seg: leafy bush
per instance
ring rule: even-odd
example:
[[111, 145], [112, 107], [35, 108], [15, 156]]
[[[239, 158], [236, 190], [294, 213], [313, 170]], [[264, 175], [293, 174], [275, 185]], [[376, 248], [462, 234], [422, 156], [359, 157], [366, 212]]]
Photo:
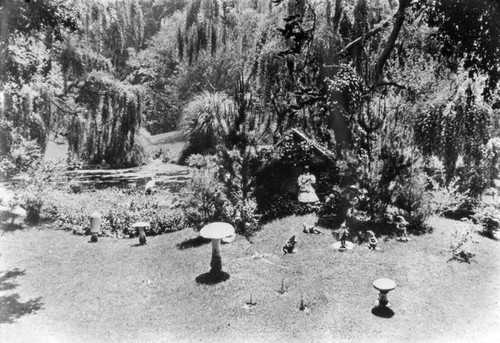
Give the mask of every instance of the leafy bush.
[[302, 215], [313, 212], [314, 208], [310, 205], [303, 203], [297, 202], [297, 195], [292, 193], [285, 194], [274, 194], [267, 198], [262, 200], [259, 204], [259, 212], [262, 213], [262, 219], [267, 221], [292, 215]]
[[36, 168], [40, 162], [42, 157], [42, 150], [35, 140], [28, 140], [24, 138], [19, 134], [14, 133], [12, 137], [12, 142], [10, 150], [7, 155], [0, 159], [0, 178], [7, 179], [20, 172], [27, 172], [31, 169]]
[[72, 193], [77, 194], [78, 194], [82, 192], [82, 188], [81, 185], [75, 182], [70, 182], [68, 185], [68, 187]]
[[[260, 216], [257, 212], [257, 204], [252, 194], [253, 180], [251, 169], [252, 156], [242, 156], [237, 149], [229, 151], [219, 146], [219, 154], [215, 156], [204, 156], [197, 154], [189, 156], [186, 160], [187, 164], [198, 169], [194, 171], [185, 208], [186, 220], [193, 229], [198, 230], [208, 223], [216, 221], [223, 221], [233, 224], [238, 234], [249, 236], [259, 229]], [[241, 176], [245, 169], [247, 178]]]
[[185, 228], [187, 224], [184, 217], [182, 208], [170, 208], [163, 205], [166, 199], [172, 196], [168, 191], [161, 190], [153, 195], [145, 195], [140, 188], [132, 191], [118, 188], [108, 188], [103, 190], [97, 190], [75, 194], [69, 194], [60, 190], [54, 190], [48, 193], [45, 207], [42, 213], [48, 218], [54, 220], [57, 226], [62, 229], [72, 230], [76, 234], [87, 234], [90, 228], [89, 215], [95, 211], [101, 213], [101, 235], [123, 238], [136, 235], [131, 229], [131, 224], [140, 221], [150, 221], [150, 227], [145, 234], [153, 235], [176, 231]]
[[490, 238], [494, 238], [495, 233], [500, 229], [500, 209], [492, 205], [480, 205], [475, 207], [473, 217], [476, 222], [481, 225], [482, 229], [481, 233], [485, 236]]
[[186, 210], [185, 215], [188, 225], [195, 230], [199, 230], [205, 225], [214, 221], [226, 221], [227, 218], [225, 206], [228, 204], [228, 200], [224, 193], [224, 185], [218, 179], [218, 169], [216, 156], [192, 155], [186, 160], [190, 166], [196, 166], [199, 168], [193, 171], [193, 177], [188, 191], [185, 208]]
[[457, 210], [469, 200], [468, 191], [462, 192], [460, 190], [460, 178], [457, 176], [452, 177], [451, 180], [447, 180], [444, 168], [440, 167], [434, 177], [428, 178], [431, 186], [430, 193], [431, 198], [430, 199], [431, 207], [434, 213], [438, 215], [441, 215], [446, 212], [452, 212]]
[[488, 182], [490, 187], [492, 185], [494, 180], [499, 176], [500, 172], [500, 137], [494, 137], [489, 140], [485, 146], [483, 153], [484, 157], [483, 161], [485, 172], [485, 178]]
[[461, 232], [457, 230], [453, 233], [451, 237], [450, 248], [452, 255], [451, 260], [457, 260], [469, 263], [474, 255], [470, 250], [471, 243], [474, 243], [470, 229], [466, 229], [465, 231]]
[[318, 214], [319, 214], [321, 220], [331, 220], [335, 218], [336, 221], [342, 221], [347, 218], [349, 210], [356, 208], [356, 195], [358, 194], [358, 190], [352, 187], [347, 187], [347, 189], [343, 189], [339, 186], [332, 186], [329, 194], [325, 198], [323, 202], [320, 206]]
[[62, 172], [65, 168], [64, 164], [57, 162], [46, 162], [41, 164], [35, 169], [33, 169], [23, 175], [20, 179], [23, 180], [16, 186], [19, 188], [20, 200], [20, 204], [27, 212], [27, 221], [34, 224], [38, 223], [41, 217], [42, 208], [46, 202], [47, 194], [51, 191], [53, 183], [61, 180], [62, 176]]
[[426, 189], [428, 182], [428, 177], [423, 171], [414, 169], [412, 173], [403, 177], [398, 178], [398, 181], [396, 187], [394, 204], [400, 209], [404, 211], [403, 215], [409, 223], [409, 226], [418, 231], [420, 229], [424, 229], [424, 222], [431, 216], [432, 212], [430, 204], [431, 196]]
[[161, 148], [156, 148], [151, 154], [153, 159], [160, 159], [164, 163], [168, 163], [170, 162], [175, 163], [175, 159], [174, 156], [168, 148], [164, 148], [160, 147]]

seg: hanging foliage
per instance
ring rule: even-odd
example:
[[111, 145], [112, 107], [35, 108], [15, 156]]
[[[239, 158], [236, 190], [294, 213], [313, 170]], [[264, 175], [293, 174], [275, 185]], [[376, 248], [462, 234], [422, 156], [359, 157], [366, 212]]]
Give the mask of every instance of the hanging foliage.
[[144, 156], [140, 156], [143, 152], [138, 146], [136, 139], [141, 123], [143, 92], [142, 87], [121, 82], [102, 72], [92, 72], [88, 76], [78, 95], [77, 103], [84, 105], [89, 109], [85, 118], [87, 122], [87, 136], [86, 141], [87, 145], [85, 153], [89, 160], [94, 163], [99, 163], [103, 160], [113, 166], [120, 167], [136, 165], [144, 162]]
[[[466, 81], [463, 86], [458, 89], [456, 93], [449, 97], [435, 102], [419, 111], [415, 127], [415, 140], [421, 146], [424, 153], [428, 155], [434, 154], [443, 160], [448, 178], [450, 178], [460, 171], [468, 175], [462, 175], [463, 181], [467, 183], [475, 183], [474, 192], [478, 192], [489, 184], [491, 176], [483, 175], [482, 166], [486, 157], [485, 147], [491, 137], [493, 111], [481, 98], [479, 90], [480, 88]], [[464, 168], [457, 169], [459, 159], [463, 160]], [[489, 173], [485, 169], [483, 173]]]

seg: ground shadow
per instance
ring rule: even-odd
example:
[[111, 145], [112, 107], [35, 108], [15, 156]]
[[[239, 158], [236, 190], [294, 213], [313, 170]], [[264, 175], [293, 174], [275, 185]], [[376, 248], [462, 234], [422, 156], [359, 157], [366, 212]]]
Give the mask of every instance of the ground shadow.
[[382, 306], [376, 306], [378, 307], [374, 307], [371, 312], [372, 312], [373, 315], [384, 318], [390, 318], [394, 316], [394, 311], [388, 307]]
[[21, 270], [17, 268], [15, 268], [15, 269], [7, 271], [2, 275], [0, 277], [0, 291], [5, 291], [14, 289], [18, 285], [8, 280], [11, 279], [16, 278], [16, 277], [25, 275], [25, 270]]
[[43, 308], [42, 307], [41, 297], [29, 300], [25, 302], [20, 302], [19, 299], [20, 297], [18, 293], [0, 297], [0, 323], [14, 323], [16, 319], [18, 319], [24, 315], [31, 314]]
[[147, 245], [146, 243], [144, 244], [138, 243], [134, 243], [136, 244], [131, 244], [130, 247], [139, 247]]
[[17, 223], [11, 224], [10, 222], [6, 222], [4, 223], [0, 223], [0, 231], [2, 231], [4, 233], [9, 232], [13, 232], [15, 231], [24, 229], [24, 226], [21, 224], [15, 224]]
[[206, 239], [200, 236], [194, 238], [188, 239], [176, 245], [179, 250], [181, 250], [189, 248], [198, 247], [205, 244], [210, 243], [210, 239]]
[[195, 281], [200, 284], [211, 285], [217, 284], [218, 283], [227, 281], [230, 277], [231, 276], [227, 273], [222, 271], [219, 273], [212, 273], [208, 272], [208, 273], [201, 274], [195, 278]]

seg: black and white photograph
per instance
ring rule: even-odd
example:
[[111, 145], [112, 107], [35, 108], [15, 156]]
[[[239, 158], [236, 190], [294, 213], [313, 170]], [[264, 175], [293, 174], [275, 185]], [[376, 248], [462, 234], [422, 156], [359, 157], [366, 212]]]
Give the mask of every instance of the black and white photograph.
[[0, 0], [0, 343], [491, 343], [500, 342], [500, 0]]

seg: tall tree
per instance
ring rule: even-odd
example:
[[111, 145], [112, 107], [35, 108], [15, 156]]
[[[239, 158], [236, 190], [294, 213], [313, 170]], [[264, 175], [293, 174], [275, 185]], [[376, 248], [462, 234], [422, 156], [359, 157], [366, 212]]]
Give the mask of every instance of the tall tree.
[[[458, 0], [441, 0], [433, 1], [419, 0], [415, 6], [425, 11], [427, 23], [438, 30], [433, 34], [441, 44], [441, 52], [444, 56], [464, 59], [464, 67], [469, 70], [470, 77], [474, 78], [480, 73], [486, 74], [488, 78], [484, 90], [484, 94], [487, 99], [495, 90], [500, 77], [500, 2], [496, 0], [478, 0], [474, 1]], [[457, 65], [449, 65], [456, 69]]]

